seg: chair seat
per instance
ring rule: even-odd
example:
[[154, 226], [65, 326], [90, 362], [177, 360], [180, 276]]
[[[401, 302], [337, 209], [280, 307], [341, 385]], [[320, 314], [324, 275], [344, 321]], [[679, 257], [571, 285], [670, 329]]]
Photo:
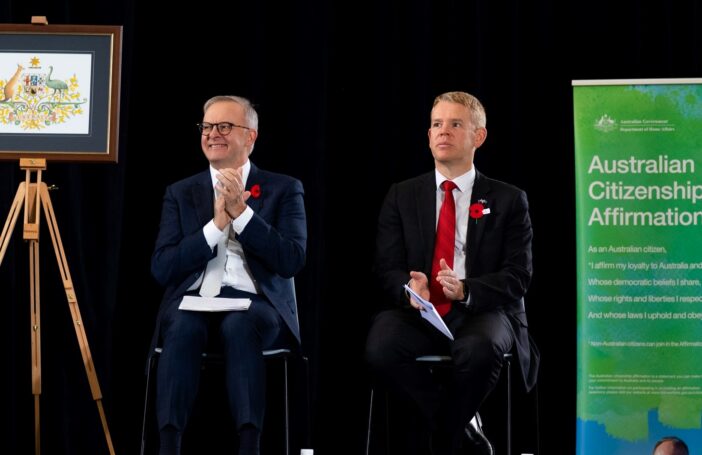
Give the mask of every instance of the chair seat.
[[453, 360], [451, 356], [437, 355], [429, 355], [425, 356], [419, 356], [414, 360], [418, 362], [435, 363], [449, 363]]
[[[289, 349], [285, 348], [278, 348], [280, 349], [263, 350], [261, 354], [265, 357], [271, 358], [284, 356], [288, 356], [293, 352]], [[202, 355], [203, 358], [214, 359], [222, 356], [222, 353], [213, 353], [203, 352]], [[153, 350], [155, 354], [161, 354], [164, 348], [157, 347]]]
[[[424, 356], [419, 356], [414, 360], [418, 362], [437, 363], [449, 363], [453, 361], [452, 357], [447, 355], [428, 355]], [[504, 353], [503, 356], [503, 360], [507, 361], [511, 361], [513, 354], [511, 353]]]

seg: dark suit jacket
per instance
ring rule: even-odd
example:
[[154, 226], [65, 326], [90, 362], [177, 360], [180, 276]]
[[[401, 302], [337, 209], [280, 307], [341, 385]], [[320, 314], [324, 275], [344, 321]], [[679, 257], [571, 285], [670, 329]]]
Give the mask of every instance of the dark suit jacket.
[[[511, 320], [515, 335], [516, 350], [525, 384], [528, 390], [535, 384], [539, 357], [538, 351], [528, 335], [524, 299], [532, 274], [532, 255], [531, 251], [532, 231], [526, 195], [522, 190], [508, 184], [488, 178], [477, 172], [472, 192], [471, 204], [481, 199], [486, 201], [485, 207], [490, 209], [490, 213], [476, 220], [469, 217], [467, 239], [466, 282], [473, 311], [502, 309]], [[380, 213], [374, 270], [384, 290], [398, 305], [409, 305], [402, 285], [410, 281], [409, 270], [421, 271], [430, 278], [436, 230], [436, 186], [435, 171], [392, 185]]]
[[[241, 234], [236, 237], [243, 247], [248, 266], [262, 293], [277, 310], [299, 343], [300, 336], [293, 277], [304, 266], [306, 246], [306, 221], [303, 198], [303, 188], [301, 182], [291, 177], [261, 170], [252, 163], [246, 186], [247, 191], [254, 185], [259, 185], [261, 191], [258, 198], [250, 197], [246, 202], [254, 210], [254, 215]], [[166, 289], [159, 312], [158, 321], [169, 311], [176, 311], [184, 294], [203, 272], [208, 261], [216, 256], [217, 250], [212, 251], [206, 241], [202, 229], [214, 216], [214, 193], [209, 169], [203, 172], [175, 183], [168, 187], [164, 199], [160, 227], [151, 264], [152, 274]], [[158, 342], [158, 325], [153, 342]]]

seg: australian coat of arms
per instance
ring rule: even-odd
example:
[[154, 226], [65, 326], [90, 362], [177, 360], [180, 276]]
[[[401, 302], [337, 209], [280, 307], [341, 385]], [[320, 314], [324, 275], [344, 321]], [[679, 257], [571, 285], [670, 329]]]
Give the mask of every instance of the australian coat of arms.
[[67, 122], [70, 118], [84, 115], [82, 105], [88, 102], [86, 98], [81, 98], [79, 81], [75, 74], [70, 74], [70, 68], [61, 68], [50, 65], [46, 67], [42, 66], [39, 57], [32, 57], [26, 66], [18, 62], [15, 69], [0, 66], [0, 124], [11, 125], [27, 130], [39, 130]]

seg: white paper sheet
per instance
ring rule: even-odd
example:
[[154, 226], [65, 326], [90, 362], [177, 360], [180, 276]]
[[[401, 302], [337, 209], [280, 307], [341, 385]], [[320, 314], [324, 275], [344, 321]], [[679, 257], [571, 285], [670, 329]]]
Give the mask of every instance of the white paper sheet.
[[185, 295], [179, 306], [179, 310], [210, 312], [231, 311], [247, 311], [251, 303], [251, 299], [243, 298], [228, 298], [206, 297]]
[[413, 297], [415, 301], [423, 307], [424, 311], [420, 311], [421, 316], [434, 326], [451, 340], [455, 339], [452, 334], [437, 311], [432, 303], [422, 298], [407, 285], [405, 283], [404, 288]]

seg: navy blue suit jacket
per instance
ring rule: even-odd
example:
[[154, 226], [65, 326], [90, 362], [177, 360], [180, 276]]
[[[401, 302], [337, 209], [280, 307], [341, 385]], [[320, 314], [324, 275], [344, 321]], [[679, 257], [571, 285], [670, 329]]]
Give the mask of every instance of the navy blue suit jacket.
[[[293, 278], [301, 269], [305, 262], [307, 232], [302, 183], [291, 177], [261, 170], [252, 163], [246, 186], [247, 191], [257, 184], [260, 188], [260, 196], [256, 198], [252, 196], [246, 201], [255, 214], [237, 239], [242, 245], [248, 266], [261, 292], [272, 304], [299, 343], [300, 337]], [[158, 322], [167, 312], [176, 311], [184, 294], [203, 272], [208, 261], [217, 255], [217, 247], [212, 251], [203, 234], [203, 228], [214, 216], [214, 192], [209, 169], [203, 172], [170, 185], [165, 192], [160, 227], [151, 264], [152, 274], [166, 289], [159, 311]], [[159, 328], [157, 324], [154, 343], [158, 341]]]
[[[467, 236], [466, 283], [470, 295], [471, 307], [476, 311], [501, 308], [511, 320], [515, 336], [515, 345], [525, 384], [529, 390], [535, 384], [539, 358], [538, 350], [528, 335], [524, 299], [532, 274], [532, 230], [526, 194], [514, 186], [487, 177], [477, 172], [472, 192], [471, 204], [481, 200], [488, 201], [483, 205], [491, 211], [478, 220], [469, 217]], [[374, 269], [384, 290], [400, 305], [409, 305], [402, 286], [410, 280], [409, 271], [420, 271], [430, 278], [436, 231], [436, 179], [433, 171], [391, 186], [380, 213]]]

